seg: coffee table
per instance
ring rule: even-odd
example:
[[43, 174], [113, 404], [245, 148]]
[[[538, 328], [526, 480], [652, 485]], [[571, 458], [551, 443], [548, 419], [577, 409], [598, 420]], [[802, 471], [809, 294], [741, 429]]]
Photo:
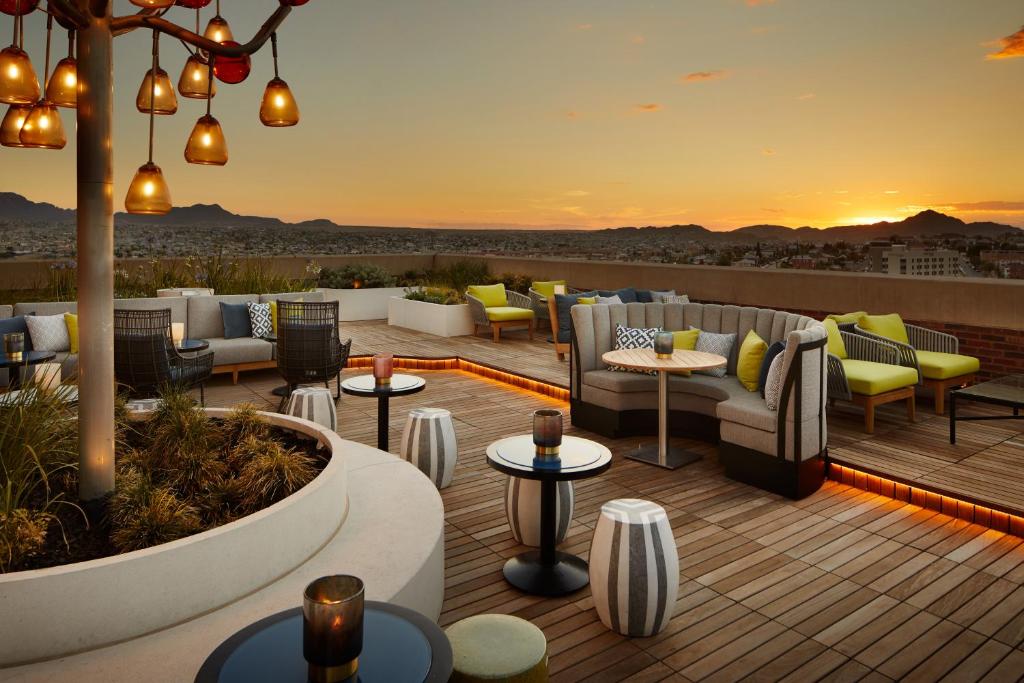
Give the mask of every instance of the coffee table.
[[[1024, 419], [1020, 412], [1024, 405], [1024, 373], [1002, 377], [966, 387], [951, 390], [949, 404], [949, 436], [951, 445], [956, 443], [956, 423], [965, 421], [1012, 420]], [[957, 415], [958, 400], [966, 400], [1008, 407], [1012, 409], [1012, 415], [995, 415], [963, 417]]]
[[351, 377], [341, 382], [341, 389], [345, 394], [364, 397], [375, 397], [378, 401], [378, 429], [377, 448], [385, 452], [389, 451], [389, 398], [408, 395], [424, 390], [426, 382], [424, 378], [416, 375], [394, 374], [390, 385], [384, 388], [377, 388], [373, 374]]
[[669, 442], [668, 427], [669, 397], [668, 378], [670, 374], [721, 367], [727, 363], [727, 359], [717, 354], [686, 350], [675, 350], [670, 358], [659, 359], [653, 349], [623, 349], [606, 352], [602, 357], [604, 363], [624, 368], [640, 370], [655, 371], [658, 376], [658, 444], [643, 446], [625, 457], [668, 469], [675, 469], [701, 459], [699, 454], [671, 447]]
[[541, 481], [541, 549], [524, 552], [508, 560], [502, 572], [509, 583], [527, 593], [545, 596], [557, 596], [573, 593], [589, 583], [588, 565], [586, 561], [574, 555], [556, 550], [557, 520], [557, 482], [583, 479], [596, 476], [606, 471], [612, 464], [611, 452], [604, 446], [591, 440], [565, 435], [560, 448], [560, 463], [553, 465], [546, 461], [535, 461], [536, 449], [531, 434], [505, 438], [490, 444], [485, 452], [488, 466], [511, 476]]
[[19, 359], [11, 358], [0, 351], [0, 369], [9, 369], [9, 379], [8, 390], [13, 390], [17, 388], [21, 385], [21, 373], [17, 370], [20, 368], [38, 364], [50, 361], [56, 358], [56, 353], [52, 351], [38, 351], [35, 350], [22, 352]]

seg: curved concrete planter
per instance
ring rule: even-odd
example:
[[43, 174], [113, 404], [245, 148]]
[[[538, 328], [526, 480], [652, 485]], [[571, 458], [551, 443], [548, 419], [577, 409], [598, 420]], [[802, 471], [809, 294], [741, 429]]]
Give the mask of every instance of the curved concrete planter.
[[472, 335], [475, 329], [468, 304], [446, 305], [406, 299], [400, 296], [390, 298], [388, 313], [388, 324], [424, 332], [437, 336], [448, 337]]
[[339, 306], [340, 321], [382, 320], [388, 318], [388, 308], [390, 297], [404, 296], [406, 288], [399, 287], [387, 288], [346, 289], [328, 288], [318, 288], [318, 291], [323, 293], [325, 301], [339, 301]]
[[[62, 656], [122, 641], [177, 624], [226, 605], [269, 584], [304, 563], [335, 535], [348, 514], [348, 475], [343, 453], [344, 442], [337, 434], [308, 421], [284, 415], [262, 413], [271, 424], [292, 429], [320, 439], [333, 455], [328, 465], [309, 485], [275, 505], [226, 525], [173, 542], [130, 553], [65, 566], [0, 575], [0, 667]], [[206, 409], [211, 416], [220, 417], [230, 412], [224, 409]]]

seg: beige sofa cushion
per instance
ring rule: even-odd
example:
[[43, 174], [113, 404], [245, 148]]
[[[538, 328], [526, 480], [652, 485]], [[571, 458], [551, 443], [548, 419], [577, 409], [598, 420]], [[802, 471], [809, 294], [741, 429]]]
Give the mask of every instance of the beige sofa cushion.
[[273, 359], [274, 345], [264, 340], [244, 337], [235, 339], [213, 338], [208, 339], [210, 345], [209, 350], [214, 353], [214, 365], [218, 366], [269, 361]]
[[187, 303], [188, 297], [155, 297], [149, 298], [116, 299], [114, 303], [115, 310], [154, 310], [171, 309], [171, 321], [185, 324], [185, 336], [190, 337], [187, 322], [187, 316], [188, 308]]
[[31, 302], [29, 303], [19, 303], [15, 304], [13, 312], [15, 316], [31, 314], [43, 316], [77, 312], [77, 302]]
[[211, 340], [224, 337], [224, 331], [223, 320], [220, 307], [221, 302], [237, 304], [243, 303], [258, 302], [258, 295], [244, 295], [204, 296], [186, 297], [188, 313], [188, 322], [187, 326], [188, 334], [191, 338]]
[[324, 302], [324, 297], [323, 292], [317, 291], [311, 291], [307, 292], [296, 292], [288, 293], [266, 294], [260, 295], [259, 300], [260, 303], [266, 303], [272, 301], [295, 301], [300, 299], [304, 302]]
[[0, 319], [3, 319], [13, 317], [13, 306], [9, 305], [0, 305]]
[[743, 395], [738, 393], [731, 398], [718, 404], [716, 408], [716, 415], [720, 420], [734, 422], [768, 432], [776, 433], [779, 413], [769, 409], [765, 400], [760, 396], [759, 392], [749, 392], [744, 389]]

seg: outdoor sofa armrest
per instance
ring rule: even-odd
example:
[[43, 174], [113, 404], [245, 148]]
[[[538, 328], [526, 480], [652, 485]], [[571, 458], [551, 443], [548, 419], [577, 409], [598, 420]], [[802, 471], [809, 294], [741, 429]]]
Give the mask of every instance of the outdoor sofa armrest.
[[910, 343], [915, 349], [927, 351], [954, 354], [959, 354], [959, 342], [956, 336], [949, 334], [914, 325], [905, 324]]
[[510, 290], [506, 290], [507, 306], [532, 310], [533, 306], [529, 296]]
[[839, 357], [833, 354], [828, 354], [828, 389], [827, 393], [829, 399], [838, 399], [848, 401], [852, 399], [852, 393], [849, 387], [845, 374], [845, 370]]
[[466, 293], [466, 298], [471, 315], [475, 324], [479, 326], [488, 326], [490, 323], [486, 313], [486, 308], [481, 300]]

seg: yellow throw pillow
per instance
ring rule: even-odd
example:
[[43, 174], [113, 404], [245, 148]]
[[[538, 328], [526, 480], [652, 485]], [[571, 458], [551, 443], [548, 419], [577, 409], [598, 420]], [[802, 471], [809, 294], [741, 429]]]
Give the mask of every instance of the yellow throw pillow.
[[597, 302], [597, 297], [577, 297], [577, 304], [590, 305], [595, 305]]
[[743, 386], [749, 391], [754, 392], [758, 391], [758, 385], [761, 365], [768, 348], [767, 344], [754, 330], [750, 330], [741, 345], [737, 360], [737, 377]]
[[909, 344], [907, 332], [903, 321], [900, 315], [896, 313], [884, 315], [868, 315], [862, 316], [858, 323], [861, 328], [867, 331], [886, 338], [905, 344]]
[[78, 321], [77, 314], [65, 313], [64, 316], [65, 323], [68, 331], [70, 343], [69, 349], [69, 353], [74, 354], [79, 354], [79, 342]]
[[480, 300], [486, 308], [497, 307], [503, 307], [508, 305], [506, 292], [504, 284], [499, 283], [492, 285], [475, 285], [469, 286], [466, 293]]
[[826, 317], [834, 321], [838, 324], [844, 324], [859, 323], [860, 319], [865, 316], [868, 315], [866, 311], [858, 311], [845, 314], [831, 314]]
[[555, 293], [555, 286], [560, 285], [564, 286], [567, 284], [566, 280], [556, 280], [552, 281], [539, 281], [531, 283], [531, 288], [535, 290], [537, 293], [546, 298], [552, 297]]
[[844, 342], [839, 329], [837, 321], [834, 318], [830, 317], [822, 321], [828, 336], [828, 352], [836, 356], [842, 360], [848, 357]]
[[674, 348], [680, 350], [694, 350], [700, 333], [699, 329], [690, 329], [690, 330], [673, 331], [674, 341]]

